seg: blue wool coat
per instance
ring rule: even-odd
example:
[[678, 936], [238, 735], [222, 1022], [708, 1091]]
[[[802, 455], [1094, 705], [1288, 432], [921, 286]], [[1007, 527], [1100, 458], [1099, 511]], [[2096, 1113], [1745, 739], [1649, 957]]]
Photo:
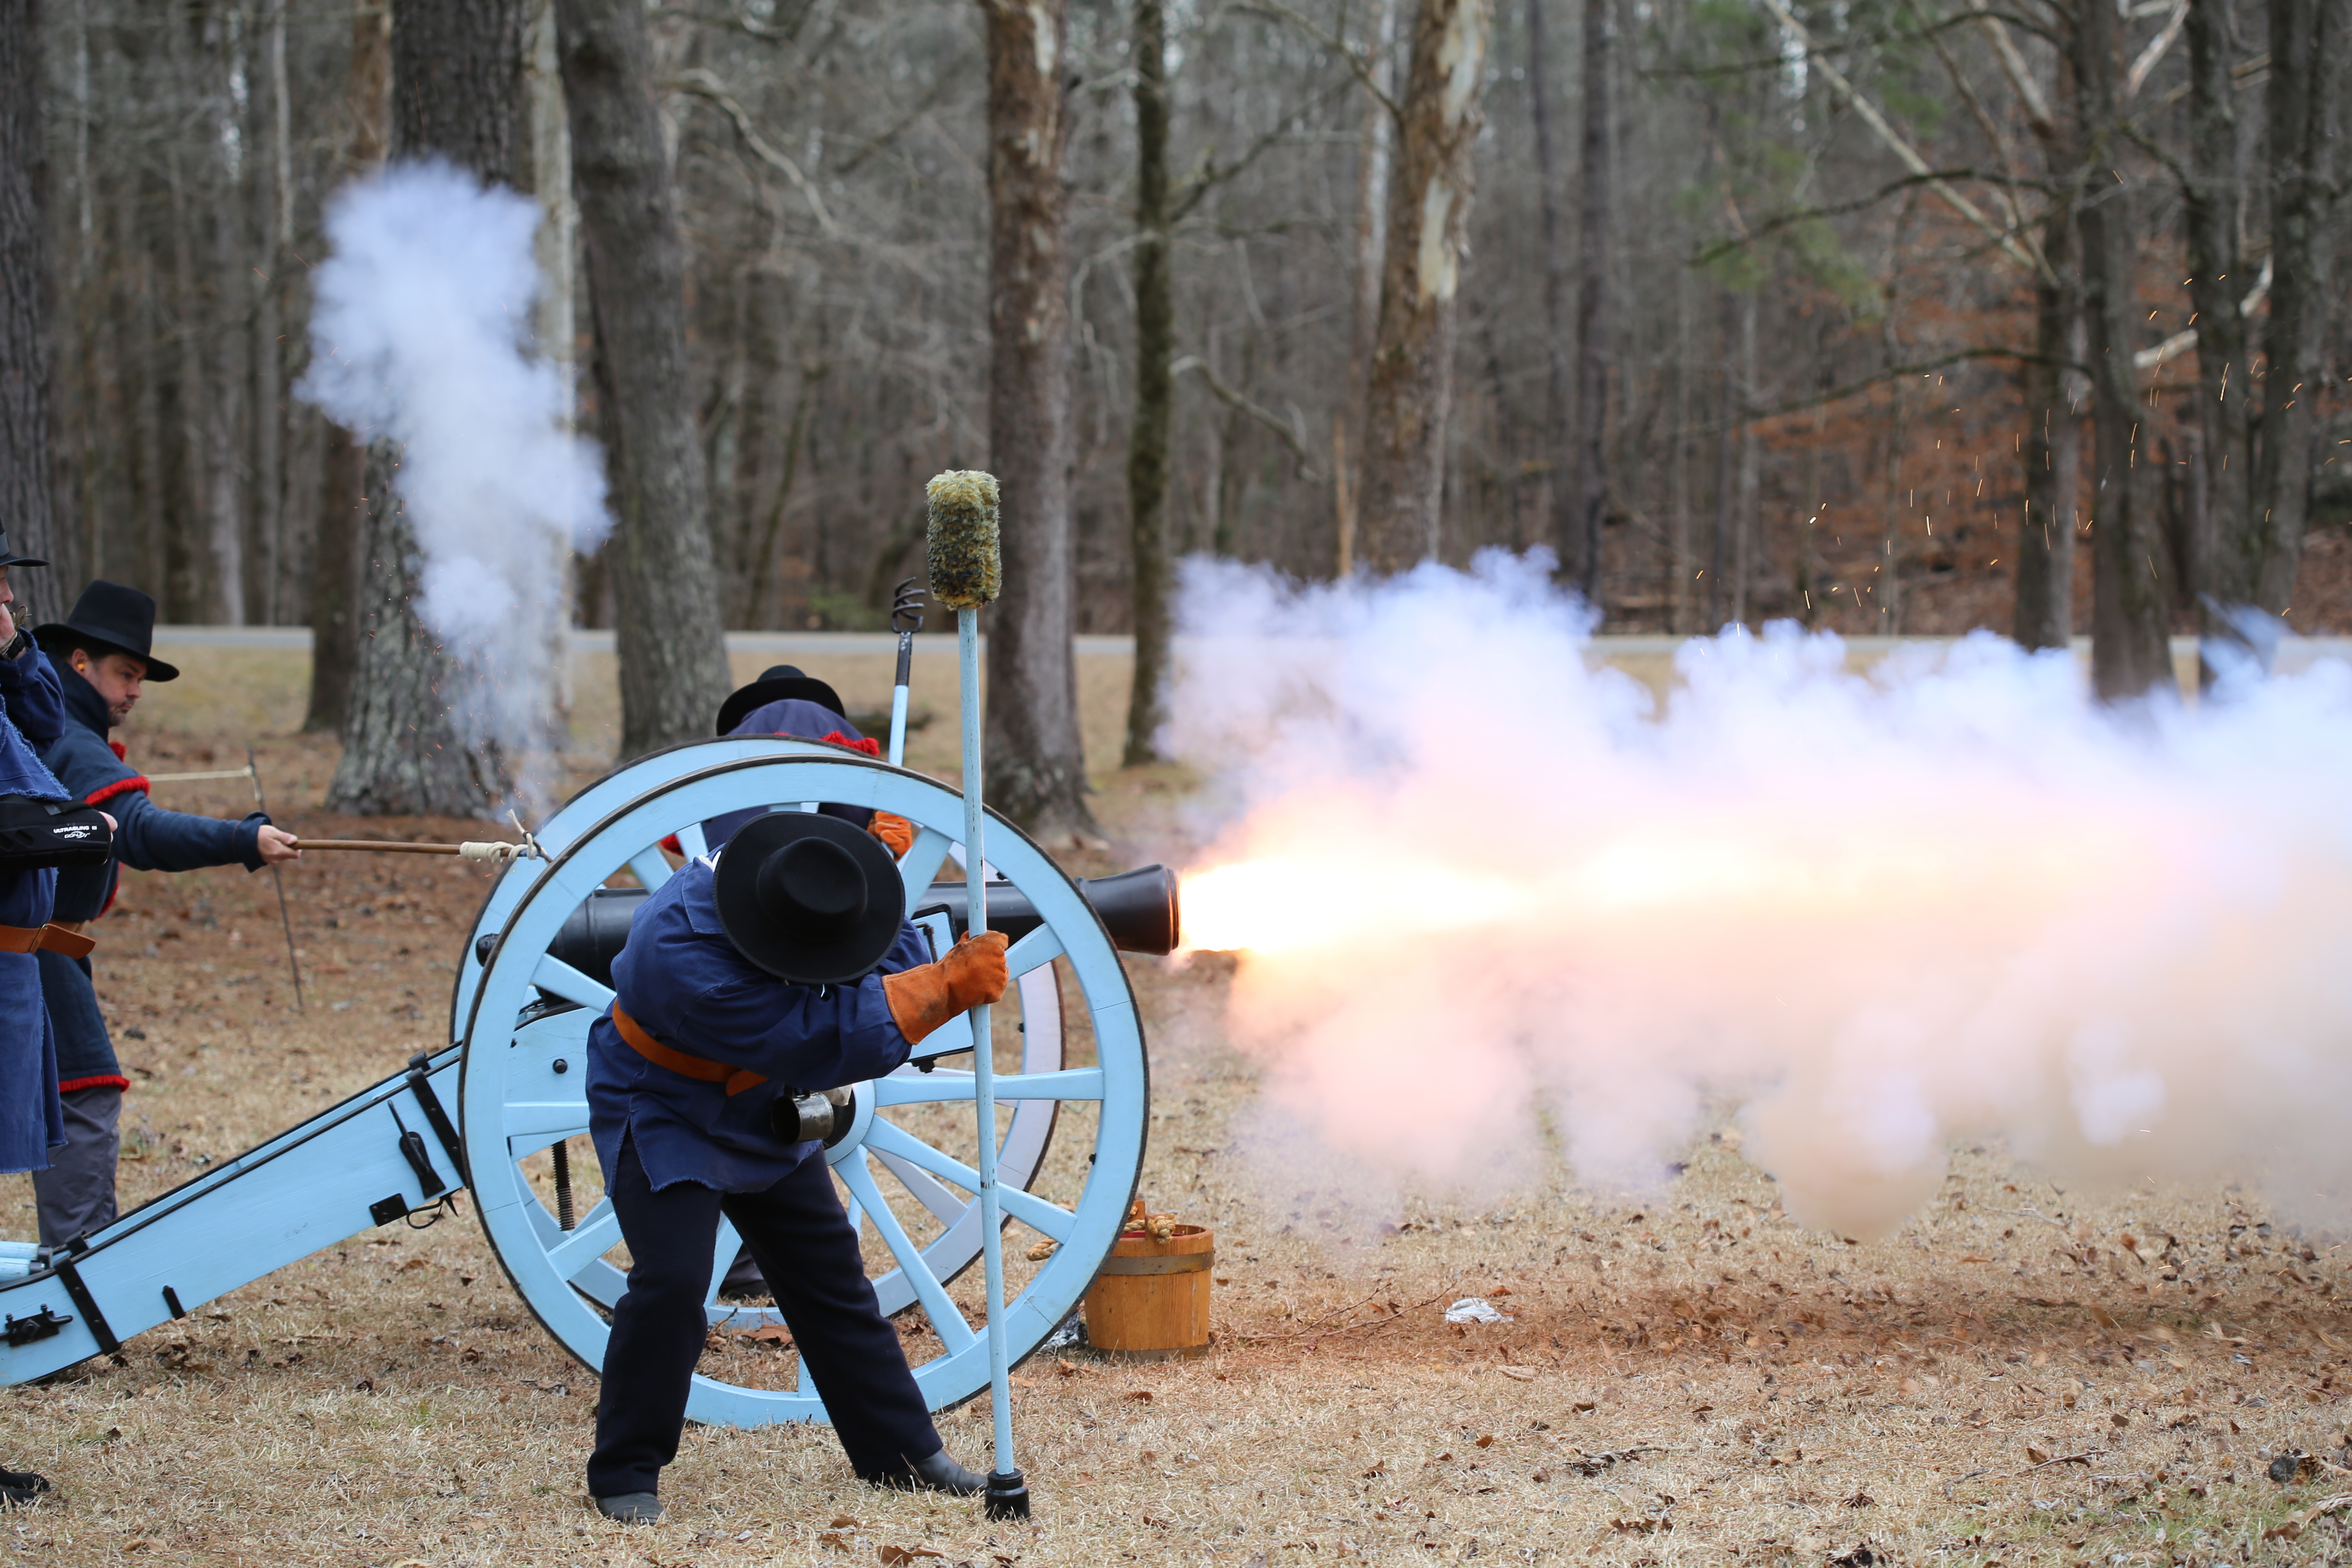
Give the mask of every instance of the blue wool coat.
[[[48, 1150], [65, 1142], [54, 1039], [42, 995], [38, 967], [33, 954], [0, 953], [0, 1173], [47, 1169]], [[16, 659], [0, 661], [0, 794], [63, 801], [72, 796], [42, 763], [36, 749], [55, 742], [65, 722], [58, 676], [36, 649]], [[37, 928], [52, 919], [55, 869], [0, 873], [0, 924]]]
[[[785, 699], [762, 705], [748, 713], [730, 733], [730, 737], [776, 735], [820, 741], [836, 733], [855, 742], [864, 739], [853, 723], [818, 703], [798, 699]], [[754, 807], [726, 814], [704, 824], [707, 848], [715, 851], [746, 822], [765, 814], [767, 807]], [[821, 814], [842, 819], [861, 829], [869, 828], [874, 815], [871, 809], [825, 802], [818, 807]]]
[[[257, 811], [239, 819], [217, 819], [160, 808], [150, 800], [147, 779], [130, 765], [110, 739], [107, 706], [94, 685], [77, 673], [51, 673], [62, 694], [66, 722], [44, 753], [47, 766], [69, 793], [116, 817], [115, 859], [97, 877], [70, 876], [58, 894], [56, 919], [83, 921], [96, 918], [112, 900], [121, 864], [143, 870], [180, 871], [233, 863], [257, 870], [263, 863], [257, 846], [258, 829], [270, 819]], [[45, 952], [38, 955], [42, 984], [56, 1035], [61, 1089], [126, 1088], [93, 990], [90, 963]]]
[[912, 1048], [889, 1015], [880, 976], [931, 961], [918, 928], [906, 923], [877, 972], [851, 985], [787, 984], [748, 961], [726, 936], [715, 905], [711, 863], [698, 858], [671, 878], [640, 907], [613, 971], [618, 1005], [656, 1039], [682, 1052], [762, 1073], [770, 1081], [730, 1098], [723, 1084], [693, 1079], [646, 1059], [621, 1038], [609, 1012], [593, 1022], [589, 1037], [587, 1089], [593, 1141], [604, 1171], [618, 1170], [624, 1139], [631, 1139], [654, 1189], [688, 1181], [724, 1192], [751, 1192], [771, 1187], [821, 1149], [815, 1141], [784, 1143], [772, 1131], [770, 1110], [788, 1087], [809, 1093], [885, 1075], [905, 1062]]

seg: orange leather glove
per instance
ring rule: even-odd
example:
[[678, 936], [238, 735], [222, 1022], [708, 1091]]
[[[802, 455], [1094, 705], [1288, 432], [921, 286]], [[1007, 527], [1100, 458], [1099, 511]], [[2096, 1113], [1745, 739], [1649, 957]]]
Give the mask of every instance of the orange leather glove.
[[878, 810], [875, 812], [868, 831], [890, 849], [894, 857], [903, 858], [911, 847], [917, 834], [914, 825], [903, 816]]
[[910, 1044], [917, 1044], [952, 1017], [978, 1005], [996, 1002], [1009, 985], [1004, 954], [1010, 939], [1006, 932], [992, 931], [961, 938], [944, 959], [882, 977], [891, 1017]]

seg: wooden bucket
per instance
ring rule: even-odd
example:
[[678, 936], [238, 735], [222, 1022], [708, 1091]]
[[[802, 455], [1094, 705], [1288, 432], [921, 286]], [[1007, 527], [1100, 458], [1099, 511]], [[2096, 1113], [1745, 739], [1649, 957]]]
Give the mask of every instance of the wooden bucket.
[[1145, 1229], [1123, 1232], [1084, 1300], [1088, 1345], [1109, 1357], [1135, 1361], [1155, 1361], [1202, 1356], [1209, 1349], [1213, 1236], [1206, 1227], [1179, 1224], [1167, 1242], [1158, 1241]]

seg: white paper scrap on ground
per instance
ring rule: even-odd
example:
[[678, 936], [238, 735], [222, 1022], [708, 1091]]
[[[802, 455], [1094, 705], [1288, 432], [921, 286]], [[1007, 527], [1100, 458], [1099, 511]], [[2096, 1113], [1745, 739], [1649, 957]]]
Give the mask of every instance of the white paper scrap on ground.
[[1445, 1321], [1451, 1323], [1478, 1322], [1486, 1323], [1515, 1321], [1512, 1315], [1502, 1313], [1483, 1298], [1470, 1297], [1458, 1300], [1445, 1310]]

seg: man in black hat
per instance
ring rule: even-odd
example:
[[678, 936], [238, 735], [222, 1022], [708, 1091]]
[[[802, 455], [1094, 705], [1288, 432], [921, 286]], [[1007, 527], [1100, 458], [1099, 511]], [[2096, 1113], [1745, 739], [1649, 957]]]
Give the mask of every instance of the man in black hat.
[[890, 1323], [882, 1316], [819, 1142], [800, 1138], [794, 1098], [890, 1074], [927, 1034], [1006, 989], [1005, 933], [968, 937], [933, 963], [919, 931], [903, 919], [904, 891], [891, 852], [869, 833], [822, 813], [767, 812], [737, 829], [717, 857], [692, 859], [642, 904], [613, 968], [615, 1000], [589, 1033], [587, 1089], [592, 1135], [632, 1263], [608, 1342], [587, 1483], [601, 1513], [644, 1523], [659, 1519], [658, 1472], [675, 1458], [694, 1371], [708, 1331], [705, 1307], [720, 1215], [735, 1225], [759, 1263], [854, 1468], [869, 1483], [977, 1494], [986, 1482], [947, 1455]]
[[[42, 995], [37, 944], [52, 917], [56, 870], [0, 868], [0, 928], [8, 937], [0, 946], [0, 1173], [35, 1172], [36, 1180], [66, 1135], [60, 1118], [56, 1055]], [[63, 802], [68, 794], [42, 763], [37, 749], [52, 743], [66, 723], [57, 675], [45, 661], [32, 635], [13, 621], [10, 570], [48, 563], [12, 552], [5, 531], [0, 531], [0, 795]], [[29, 1506], [52, 1489], [40, 1475], [0, 1468], [0, 1508]]]
[[[147, 780], [125, 761], [125, 748], [108, 734], [132, 711], [145, 682], [175, 680], [181, 671], [151, 653], [156, 602], [137, 589], [98, 579], [86, 588], [65, 621], [41, 626], [35, 634], [60, 678], [68, 721], [43, 760], [73, 795], [110, 812], [121, 825], [114, 837], [116, 862], [60, 879], [55, 920], [76, 932], [111, 903], [121, 863], [144, 870], [178, 871], [235, 863], [253, 869], [299, 858], [295, 839], [257, 813], [227, 821], [165, 810], [149, 801]], [[45, 950], [38, 954], [43, 993], [56, 1034], [67, 1143], [35, 1178], [41, 1242], [57, 1247], [101, 1228], [115, 1218], [120, 1110], [127, 1080], [121, 1072], [94, 992], [89, 960]]]

